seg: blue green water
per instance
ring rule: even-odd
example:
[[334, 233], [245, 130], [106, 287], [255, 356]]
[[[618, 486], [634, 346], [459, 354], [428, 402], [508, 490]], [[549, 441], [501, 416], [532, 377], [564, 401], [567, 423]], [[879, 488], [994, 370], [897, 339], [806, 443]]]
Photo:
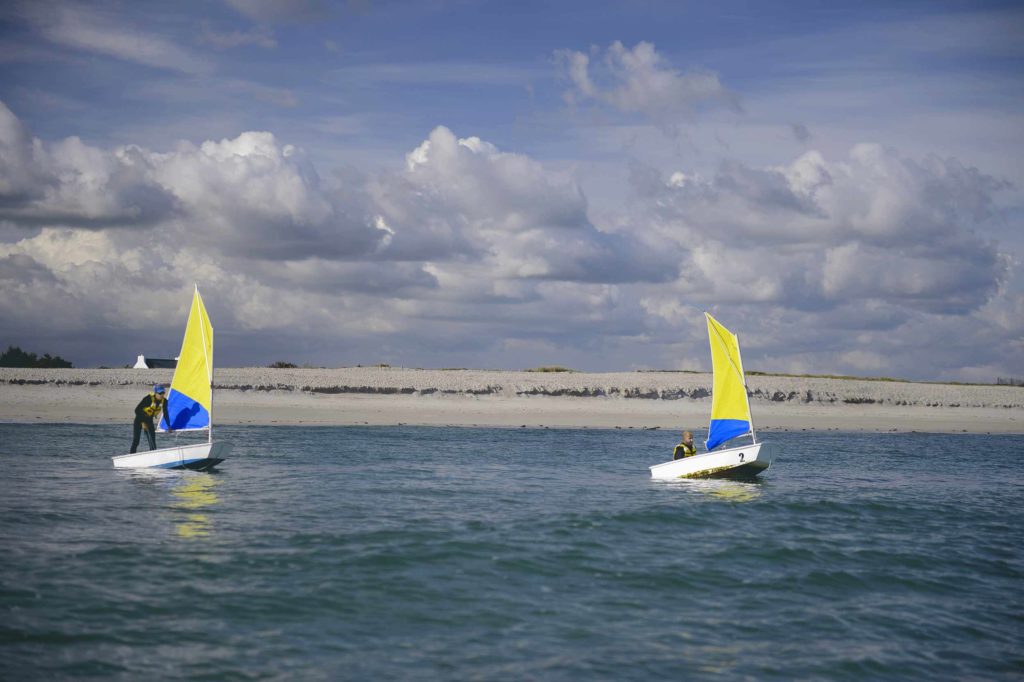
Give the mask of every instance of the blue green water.
[[0, 679], [503, 679], [507, 680], [796, 679], [1020, 679], [1024, 671], [1024, 440], [1019, 436], [821, 433], [763, 433], [782, 453], [761, 482], [652, 482], [646, 469], [670, 453], [677, 434], [656, 431], [353, 427], [337, 428], [219, 428], [236, 449], [218, 473], [114, 471], [107, 456], [124, 451], [131, 427], [55, 425], [0, 425], [0, 615]]

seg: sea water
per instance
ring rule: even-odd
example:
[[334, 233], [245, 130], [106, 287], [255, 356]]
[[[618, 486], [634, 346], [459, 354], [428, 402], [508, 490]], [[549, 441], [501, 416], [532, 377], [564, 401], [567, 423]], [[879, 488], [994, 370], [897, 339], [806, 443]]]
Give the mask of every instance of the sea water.
[[663, 431], [365, 427], [222, 427], [216, 435], [235, 444], [231, 457], [214, 473], [113, 470], [108, 456], [127, 450], [131, 426], [0, 425], [0, 678], [6, 679], [641, 680], [664, 679], [1020, 679], [1024, 671], [1024, 443], [1020, 436], [764, 432], [763, 439], [778, 445], [778, 458], [759, 483], [720, 481], [652, 482], [647, 467], [668, 458], [678, 434]]

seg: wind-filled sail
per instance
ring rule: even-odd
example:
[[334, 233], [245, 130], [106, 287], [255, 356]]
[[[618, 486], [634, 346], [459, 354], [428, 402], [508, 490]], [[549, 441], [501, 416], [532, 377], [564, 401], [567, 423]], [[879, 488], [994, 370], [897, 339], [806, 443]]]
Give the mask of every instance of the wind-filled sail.
[[199, 293], [196, 288], [185, 332], [180, 355], [168, 394], [166, 412], [159, 425], [165, 431], [168, 427], [168, 414], [170, 419], [170, 428], [174, 430], [208, 429], [211, 423], [213, 359], [213, 329]]
[[737, 337], [719, 323], [710, 314], [705, 313], [707, 320], [713, 367], [713, 386], [711, 419], [706, 447], [709, 451], [724, 442], [751, 433], [751, 419]]

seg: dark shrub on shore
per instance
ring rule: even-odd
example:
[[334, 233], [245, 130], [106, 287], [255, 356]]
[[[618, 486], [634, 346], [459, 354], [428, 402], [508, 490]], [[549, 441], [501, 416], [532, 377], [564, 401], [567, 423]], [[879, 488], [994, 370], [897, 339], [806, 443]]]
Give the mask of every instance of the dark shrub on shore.
[[51, 357], [48, 353], [40, 357], [34, 353], [24, 351], [18, 347], [13, 345], [0, 355], [0, 367], [25, 368], [72, 368], [72, 363], [58, 356]]

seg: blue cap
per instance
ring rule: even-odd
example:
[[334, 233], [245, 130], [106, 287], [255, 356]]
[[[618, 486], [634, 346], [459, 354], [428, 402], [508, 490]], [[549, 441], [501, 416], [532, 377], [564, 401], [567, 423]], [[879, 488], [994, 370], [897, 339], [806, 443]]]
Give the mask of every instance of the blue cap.
[[153, 389], [155, 393], [160, 394], [164, 393], [164, 389], [163, 385], [154, 385], [154, 389]]

